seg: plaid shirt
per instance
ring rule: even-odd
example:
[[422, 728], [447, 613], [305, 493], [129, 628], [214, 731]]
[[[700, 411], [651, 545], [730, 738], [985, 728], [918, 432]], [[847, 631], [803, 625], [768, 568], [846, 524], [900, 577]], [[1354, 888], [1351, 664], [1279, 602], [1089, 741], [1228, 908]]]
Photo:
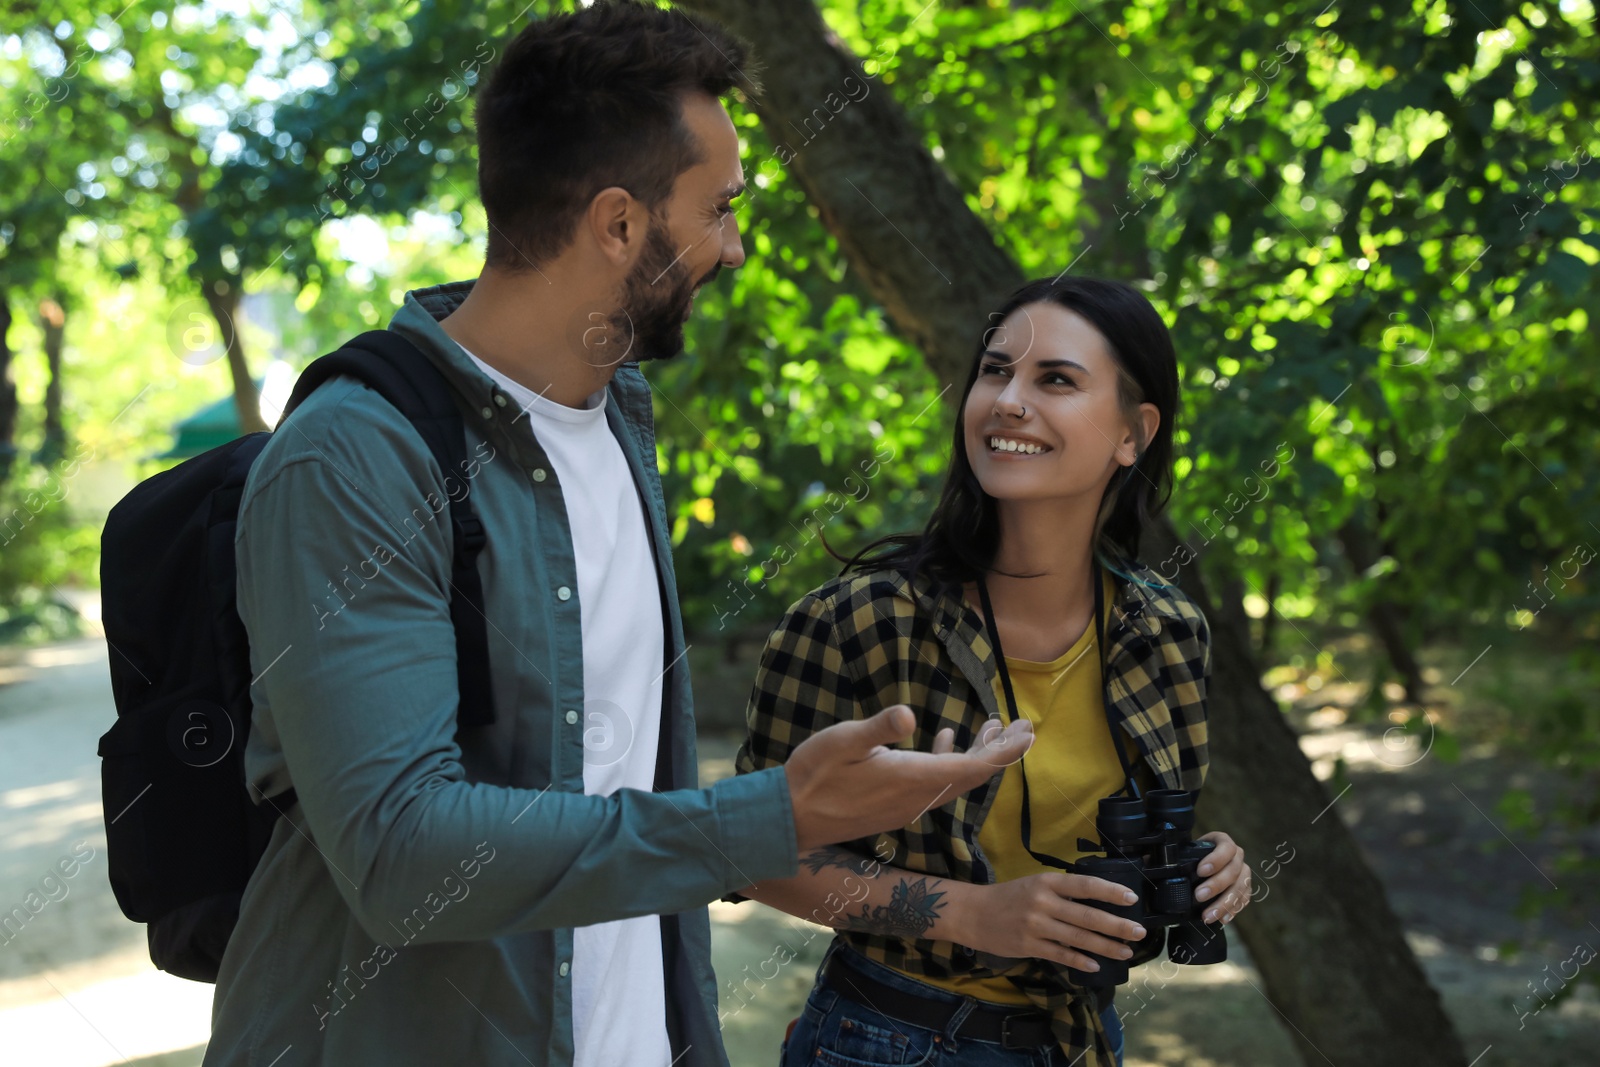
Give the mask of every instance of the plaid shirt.
[[[902, 746], [928, 752], [939, 729], [953, 727], [957, 751], [970, 747], [989, 720], [1002, 720], [995, 693], [996, 660], [979, 615], [954, 593], [940, 593], [923, 577], [914, 586], [900, 573], [883, 570], [833, 579], [791, 606], [766, 643], [747, 713], [747, 737], [735, 759], [740, 775], [782, 764], [803, 740], [835, 722], [864, 718], [895, 704], [906, 704], [919, 715], [915, 733]], [[1201, 789], [1208, 768], [1206, 690], [1211, 664], [1209, 627], [1191, 598], [1139, 562], [1118, 562], [1117, 589], [1106, 634], [1104, 683], [1113, 714], [1140, 752], [1139, 776], [1164, 788]], [[1007, 977], [1037, 1006], [1053, 1015], [1055, 1033], [1072, 1063], [1093, 1048], [1097, 1057], [1083, 1061], [1112, 1067], [1115, 1063], [1091, 993], [1069, 982], [1061, 965], [1039, 959], [1009, 960], [944, 941], [838, 931], [840, 937], [870, 958], [912, 975]], [[899, 868], [977, 884], [995, 882], [977, 838], [1001, 780], [998, 774], [987, 783], [926, 812], [905, 828], [841, 846]]]

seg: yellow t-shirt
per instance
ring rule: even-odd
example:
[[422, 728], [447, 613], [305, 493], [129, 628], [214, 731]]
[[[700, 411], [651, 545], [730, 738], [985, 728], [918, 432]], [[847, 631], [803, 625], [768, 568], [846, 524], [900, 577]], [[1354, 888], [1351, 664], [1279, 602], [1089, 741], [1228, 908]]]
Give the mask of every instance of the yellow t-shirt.
[[[1120, 790], [1126, 782], [1113, 743], [1101, 696], [1102, 678], [1096, 630], [1091, 624], [1070, 650], [1051, 662], [1041, 662], [1005, 656], [1020, 714], [1034, 722], [1035, 742], [1021, 762], [1027, 766], [1031, 819], [1030, 842], [1034, 850], [1070, 862], [1086, 855], [1076, 847], [1080, 837], [1096, 840], [1095, 823], [1099, 800]], [[977, 839], [999, 882], [1055, 870], [1036, 861], [1021, 841], [1022, 781], [1018, 764], [1005, 769], [1000, 785]], [[918, 980], [988, 1001], [1009, 1004], [1029, 1004], [1028, 998], [1006, 978], [953, 977], [947, 979], [913, 974]], [[992, 680], [1003, 719], [1011, 720], [999, 671]], [[1137, 747], [1125, 733], [1118, 736], [1135, 767], [1139, 759]], [[1105, 607], [1108, 620], [1114, 589], [1108, 575], [1105, 579]]]

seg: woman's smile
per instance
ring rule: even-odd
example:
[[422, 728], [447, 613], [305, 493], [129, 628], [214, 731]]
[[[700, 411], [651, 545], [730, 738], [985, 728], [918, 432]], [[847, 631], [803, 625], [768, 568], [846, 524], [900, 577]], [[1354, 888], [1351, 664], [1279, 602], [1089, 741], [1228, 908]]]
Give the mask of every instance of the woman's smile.
[[990, 456], [1019, 459], [1048, 454], [1055, 451], [1052, 447], [1031, 437], [1012, 434], [991, 434], [985, 438]]

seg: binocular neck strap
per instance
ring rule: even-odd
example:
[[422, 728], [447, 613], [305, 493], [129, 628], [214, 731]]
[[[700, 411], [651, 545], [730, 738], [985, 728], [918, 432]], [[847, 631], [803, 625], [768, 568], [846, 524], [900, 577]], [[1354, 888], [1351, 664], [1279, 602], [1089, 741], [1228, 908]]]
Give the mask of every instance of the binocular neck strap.
[[[1097, 561], [1093, 566], [1094, 607], [1093, 618], [1097, 641], [1097, 656], [1101, 664], [1101, 689], [1102, 703], [1113, 745], [1126, 779], [1124, 790], [1136, 799], [1141, 795], [1135, 780], [1134, 770], [1121, 742], [1112, 708], [1105, 696], [1105, 649], [1103, 575]], [[977, 581], [986, 630], [994, 650], [1010, 715], [1010, 721], [1015, 721], [1020, 715], [984, 576], [979, 574]], [[1072, 863], [1051, 855], [1035, 851], [1031, 845], [1031, 804], [1024, 757], [1017, 762], [1022, 785], [1021, 839], [1025, 849], [1041, 864], [1064, 870], [1074, 869]]]

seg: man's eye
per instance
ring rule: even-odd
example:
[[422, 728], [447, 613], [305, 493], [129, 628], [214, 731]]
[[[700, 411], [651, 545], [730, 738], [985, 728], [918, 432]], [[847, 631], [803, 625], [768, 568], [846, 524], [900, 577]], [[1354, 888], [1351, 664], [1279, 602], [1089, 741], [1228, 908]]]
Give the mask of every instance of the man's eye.
[[721, 216], [731, 215], [733, 212], [731, 205], [722, 205], [717, 209], [717, 213]]

